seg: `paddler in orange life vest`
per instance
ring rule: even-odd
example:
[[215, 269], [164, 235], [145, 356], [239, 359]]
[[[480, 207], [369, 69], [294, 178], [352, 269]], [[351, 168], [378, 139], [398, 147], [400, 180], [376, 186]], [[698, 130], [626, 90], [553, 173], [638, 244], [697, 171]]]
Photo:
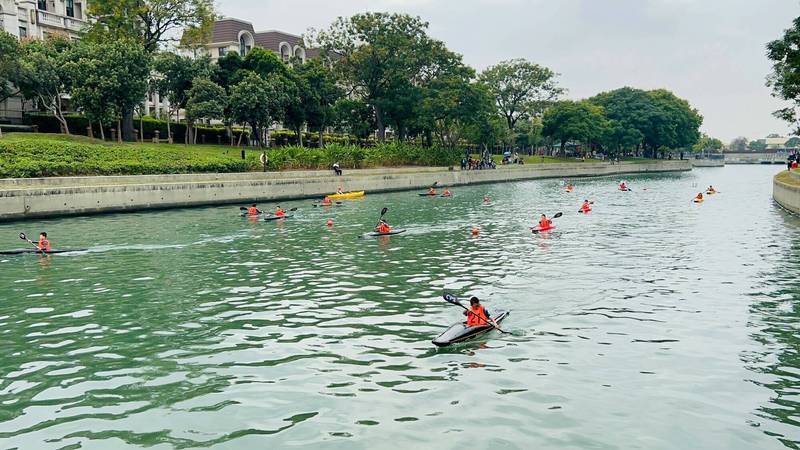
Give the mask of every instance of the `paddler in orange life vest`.
[[41, 232], [39, 236], [39, 240], [37, 246], [39, 250], [48, 253], [51, 251], [51, 247], [50, 242], [47, 237], [47, 233], [45, 232]]
[[436, 189], [434, 187], [430, 187], [428, 193], [428, 195], [433, 196], [437, 195]]
[[258, 209], [256, 204], [254, 203], [248, 209], [248, 215], [253, 216], [260, 214], [261, 214], [261, 211]]
[[274, 214], [277, 217], [284, 217], [286, 214], [284, 210], [279, 206], [278, 205]]
[[322, 202], [322, 205], [325, 206], [331, 206], [333, 202], [332, 201], [329, 196], [325, 196]]
[[571, 184], [567, 184], [566, 189], [566, 191], [572, 191], [574, 188], [575, 187]]
[[619, 189], [624, 191], [628, 189], [627, 184], [626, 186], [625, 182], [621, 182], [619, 186]]
[[445, 186], [442, 196], [445, 197], [451, 197], [451, 194], [448, 188], [446, 187]]
[[375, 229], [375, 231], [381, 234], [386, 234], [390, 232], [391, 232], [391, 228], [388, 224], [384, 219], [381, 219], [379, 224]]
[[709, 194], [713, 194], [717, 192], [716, 191], [713, 186], [714, 185], [710, 185], [707, 190], [708, 195]]
[[479, 299], [473, 296], [470, 300], [470, 306], [468, 310], [463, 312], [467, 319], [465, 323], [466, 327], [484, 326], [492, 323], [496, 328], [498, 326], [495, 320], [491, 318], [489, 313], [480, 303]]
[[552, 227], [552, 222], [551, 220], [547, 218], [545, 214], [542, 214], [539, 223], [539, 228], [542, 230], [548, 229]]
[[698, 201], [703, 201], [704, 199], [702, 192], [700, 194], [699, 192], [695, 198], [695, 201], [700, 202]]
[[591, 210], [591, 208], [590, 204], [588, 200], [584, 200], [584, 201], [580, 209], [583, 212], [587, 212]]

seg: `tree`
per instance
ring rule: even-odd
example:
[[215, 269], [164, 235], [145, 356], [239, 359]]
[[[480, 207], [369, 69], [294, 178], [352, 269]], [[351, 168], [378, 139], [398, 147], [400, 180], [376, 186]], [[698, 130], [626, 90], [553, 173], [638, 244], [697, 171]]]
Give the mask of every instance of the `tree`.
[[547, 110], [543, 117], [543, 135], [553, 138], [560, 143], [560, 152], [566, 156], [565, 147], [567, 142], [571, 140], [580, 140], [586, 144], [600, 140], [607, 131], [609, 125], [604, 113], [603, 108], [585, 100], [583, 101], [560, 101]]
[[795, 133], [800, 132], [800, 16], [793, 20], [791, 28], [785, 30], [782, 37], [767, 44], [767, 56], [773, 63], [772, 70], [767, 79], [767, 86], [772, 87], [772, 96], [790, 102], [790, 105], [774, 112], [775, 116], [787, 122], [794, 127]]
[[[188, 94], [195, 79], [209, 79], [212, 73], [212, 66], [208, 57], [194, 58], [187, 57], [168, 52], [162, 52], [155, 56], [153, 64], [155, 75], [151, 82], [154, 89], [162, 95], [168, 98], [170, 102], [170, 111], [168, 111], [168, 134], [172, 134], [169, 127], [171, 115], [186, 107], [188, 99]], [[194, 141], [191, 126], [187, 126], [184, 138], [186, 145]]]
[[785, 146], [788, 148], [796, 148], [800, 147], [800, 137], [795, 136], [790, 138], [786, 141]]
[[557, 99], [565, 91], [557, 86], [555, 79], [557, 74], [548, 68], [520, 59], [516, 59], [502, 62], [485, 70], [480, 76], [480, 81], [487, 85], [495, 100], [498, 113], [505, 118], [509, 130], [514, 130], [518, 121], [540, 115], [548, 105]]
[[285, 92], [286, 82], [285, 77], [274, 75], [265, 80], [256, 73], [248, 72], [241, 81], [232, 88], [229, 100], [231, 106], [232, 118], [239, 123], [250, 125], [254, 137], [261, 147], [265, 146], [266, 129], [275, 121], [281, 120], [285, 106], [289, 99]]
[[101, 45], [82, 40], [76, 49], [76, 55], [65, 69], [69, 71], [72, 81], [71, 95], [76, 104], [86, 112], [87, 116], [104, 124], [115, 118], [120, 120], [125, 111], [132, 111], [144, 96], [147, 90], [147, 82], [150, 72], [150, 57], [140, 42], [122, 39]]
[[70, 91], [70, 75], [67, 69], [69, 60], [73, 56], [72, 51], [73, 43], [66, 37], [54, 35], [48, 37], [44, 40], [34, 40], [26, 41], [22, 46], [16, 83], [25, 99], [37, 100], [39, 105], [51, 112], [60, 124], [61, 132], [69, 135], [69, 128], [63, 112], [62, 98]]
[[745, 137], [738, 137], [733, 139], [729, 145], [729, 149], [733, 152], [742, 152], [747, 151], [748, 145], [748, 139]]
[[302, 84], [298, 84], [299, 94], [304, 112], [304, 117], [310, 128], [318, 129], [319, 135], [319, 148], [324, 147], [324, 129], [332, 123], [335, 115], [335, 104], [343, 95], [342, 89], [338, 85], [335, 73], [330, 69], [324, 66], [319, 59], [311, 59], [306, 63], [296, 68], [295, 72], [298, 78], [302, 80]]
[[254, 48], [243, 58], [241, 68], [245, 70], [249, 70], [256, 73], [265, 79], [271, 75], [276, 73], [284, 76], [288, 76], [288, 68], [280, 58], [272, 51], [260, 48]]
[[[88, 13], [92, 24], [87, 33], [88, 39], [99, 44], [103, 44], [121, 39], [138, 41], [146, 53], [154, 54], [162, 43], [171, 42], [178, 42], [179, 31], [184, 28], [188, 29], [194, 44], [199, 37], [208, 35], [207, 31], [212, 25], [216, 17], [213, 0], [94, 0], [89, 3]], [[133, 106], [123, 112], [124, 119], [123, 138], [129, 141], [136, 139], [133, 133]]]
[[[365, 13], [346, 18], [339, 18], [326, 30], [317, 33], [313, 40], [327, 52], [338, 56], [336, 66], [342, 80], [355, 93], [363, 97], [364, 101], [373, 108], [380, 141], [385, 140], [387, 117], [386, 107], [400, 106], [397, 102], [407, 99], [404, 95], [417, 76], [430, 68], [427, 48], [438, 44], [427, 35], [428, 24], [419, 18], [401, 14], [377, 13]], [[400, 118], [401, 109], [395, 108], [395, 122]]]
[[12, 83], [18, 77], [19, 61], [21, 51], [18, 40], [12, 35], [0, 30], [0, 102], [4, 101], [11, 96], [16, 94], [16, 90], [11, 89]]
[[760, 152], [766, 150], [767, 145], [765, 140], [754, 140], [749, 142], [749, 144], [747, 144], [747, 139], [745, 138], [737, 138], [731, 143], [730, 147], [731, 151], [743, 152], [747, 150], [755, 152]]
[[719, 139], [713, 138], [703, 133], [697, 143], [692, 147], [692, 151], [696, 153], [705, 152], [719, 152], [723, 149], [724, 145]]
[[336, 102], [334, 109], [334, 122], [336, 127], [341, 130], [353, 135], [362, 140], [366, 140], [376, 127], [374, 113], [373, 109], [366, 103], [360, 100], [356, 100], [347, 98], [343, 98]]
[[[190, 127], [192, 126], [195, 121], [203, 119], [210, 120], [223, 118], [225, 108], [227, 101], [227, 95], [224, 89], [212, 81], [205, 79], [195, 79], [192, 84], [192, 88], [189, 90], [186, 108], [186, 117]], [[196, 135], [193, 141], [196, 144]]]
[[590, 102], [603, 107], [606, 117], [611, 121], [609, 131], [606, 137], [606, 144], [617, 152], [624, 152], [628, 150], [636, 150], [644, 143], [645, 135], [653, 123], [657, 120], [658, 110], [651, 96], [645, 91], [628, 87], [601, 93], [589, 99]]

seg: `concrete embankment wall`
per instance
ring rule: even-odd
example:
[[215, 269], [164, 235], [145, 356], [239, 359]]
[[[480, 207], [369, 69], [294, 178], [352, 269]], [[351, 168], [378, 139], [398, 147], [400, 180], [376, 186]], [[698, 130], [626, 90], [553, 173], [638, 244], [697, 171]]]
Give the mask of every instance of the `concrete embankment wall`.
[[418, 168], [346, 170], [344, 176], [333, 176], [331, 171], [316, 171], [264, 173], [204, 174], [141, 176], [81, 177], [0, 180], [0, 221], [34, 218], [207, 205], [270, 201], [320, 197], [342, 186], [346, 190], [365, 190], [370, 193], [418, 189], [425, 188], [438, 181], [440, 186], [452, 186], [548, 178], [568, 178], [691, 170], [691, 161], [686, 160], [645, 163], [568, 163], [502, 167], [495, 170], [471, 171], [452, 170], [448, 168]]
[[725, 167], [725, 160], [720, 160], [698, 159], [693, 159], [692, 162], [693, 167]]
[[800, 172], [794, 171], [790, 174], [790, 179], [786, 182], [780, 180], [781, 174], [775, 176], [773, 183], [773, 199], [784, 208], [796, 214], [800, 214]]

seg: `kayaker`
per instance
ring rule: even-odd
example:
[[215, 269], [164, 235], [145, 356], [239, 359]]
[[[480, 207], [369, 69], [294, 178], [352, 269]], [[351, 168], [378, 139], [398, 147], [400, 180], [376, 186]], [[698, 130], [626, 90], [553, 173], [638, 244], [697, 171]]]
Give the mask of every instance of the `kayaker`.
[[620, 183], [619, 188], [619, 189], [625, 191], [629, 189], [624, 181]]
[[437, 195], [436, 189], [434, 187], [430, 187], [428, 193], [431, 196], [433, 196]]
[[336, 194], [344, 194], [344, 192], [341, 186], [340, 185], [337, 189]]
[[708, 195], [709, 194], [713, 194], [717, 192], [716, 191], [712, 185], [710, 185], [707, 190]]
[[541, 230], [545, 230], [549, 229], [553, 226], [551, 220], [547, 218], [546, 214], [542, 214], [539, 223], [539, 229]]
[[279, 206], [278, 205], [274, 214], [277, 217], [284, 217], [286, 214], [284, 210]]
[[469, 310], [463, 312], [467, 318], [465, 325], [469, 327], [480, 326], [484, 326], [490, 323], [494, 325], [497, 329], [498, 326], [495, 320], [491, 317], [489, 313], [480, 303], [479, 299], [473, 296], [470, 300], [470, 306]]
[[694, 200], [696, 202], [702, 202], [704, 199], [703, 193], [701, 192], [699, 193], [698, 193]]
[[574, 188], [575, 187], [571, 184], [567, 184], [566, 189], [566, 191], [571, 192]]
[[255, 203], [250, 206], [247, 211], [248, 215], [253, 216], [263, 213], [257, 208], [257, 206]]
[[328, 196], [325, 196], [322, 202], [322, 205], [325, 206], [331, 206], [333, 202]]
[[485, 203], [489, 203], [490, 201], [490, 199], [488, 195], [485, 195], [483, 198], [483, 202]]
[[391, 232], [391, 228], [388, 224], [384, 219], [381, 219], [378, 225], [375, 229], [375, 231], [381, 234], [386, 234], [390, 232]]
[[37, 246], [37, 248], [41, 251], [48, 253], [51, 251], [51, 247], [50, 242], [48, 239], [47, 234], [46, 232], [41, 232], [39, 236], [39, 240]]
[[586, 212], [591, 211], [591, 207], [589, 202], [587, 198], [583, 203], [580, 209], [582, 212]]
[[451, 197], [451, 194], [448, 188], [446, 187], [445, 186], [442, 196], [445, 197]]

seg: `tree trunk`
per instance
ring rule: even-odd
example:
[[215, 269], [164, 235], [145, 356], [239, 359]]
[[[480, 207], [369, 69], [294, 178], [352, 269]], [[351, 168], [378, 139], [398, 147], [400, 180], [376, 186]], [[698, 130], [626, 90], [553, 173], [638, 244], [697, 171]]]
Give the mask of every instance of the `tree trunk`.
[[139, 127], [140, 135], [140, 142], [143, 143], [144, 143], [143, 121], [143, 115], [140, 115], [140, 129]]
[[324, 148], [324, 128], [325, 128], [324, 124], [321, 124], [319, 130], [319, 138], [318, 147], [320, 148]]
[[134, 130], [133, 111], [133, 107], [129, 107], [131, 108], [126, 108], [123, 112], [122, 123], [121, 125], [122, 129], [120, 133], [119, 133], [123, 140], [127, 142], [134, 142], [136, 138]]
[[63, 114], [62, 108], [62, 104], [60, 95], [56, 95], [56, 115], [62, 126], [63, 130], [65, 134], [70, 135], [70, 133], [67, 121]]
[[120, 118], [118, 118], [117, 123], [117, 141], [118, 143], [122, 143], [123, 142], [122, 131], [121, 133], [122, 122]]
[[378, 142], [385, 142], [386, 132], [386, 128], [383, 122], [382, 112], [379, 106], [375, 106], [376, 122], [377, 127], [378, 131]]
[[103, 123], [100, 120], [99, 124], [100, 128], [101, 140], [104, 141], [105, 141], [105, 139]]
[[426, 147], [432, 147], [432, 142], [433, 140], [432, 131], [429, 129], [425, 131], [425, 137]]
[[302, 130], [300, 126], [297, 126], [295, 129], [296, 136], [298, 145], [301, 147], [303, 147], [303, 141]]
[[167, 113], [167, 138], [168, 142], [169, 142], [171, 135], [171, 111], [168, 110]]
[[567, 141], [562, 139], [560, 145], [560, 153], [565, 159], [566, 157], [566, 151], [565, 146], [566, 142]]

